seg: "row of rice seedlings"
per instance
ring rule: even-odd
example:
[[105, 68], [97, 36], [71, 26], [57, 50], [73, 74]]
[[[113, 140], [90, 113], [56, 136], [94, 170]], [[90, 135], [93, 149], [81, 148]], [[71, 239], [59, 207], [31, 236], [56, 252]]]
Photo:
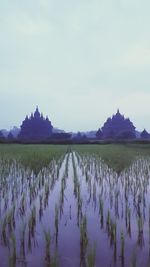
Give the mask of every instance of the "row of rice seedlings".
[[58, 257], [56, 252], [54, 256], [51, 255], [51, 235], [50, 230], [44, 230], [45, 246], [45, 261], [46, 267], [58, 267]]
[[[110, 237], [110, 243], [111, 247], [113, 244], [114, 250], [114, 260], [116, 263], [117, 257], [117, 225], [116, 221], [115, 224], [112, 219], [110, 217], [110, 212], [108, 211], [107, 219], [106, 221], [106, 225], [109, 237]], [[99, 208], [100, 220], [101, 228], [105, 227], [104, 226], [104, 204], [102, 199], [100, 195], [99, 198]], [[96, 195], [95, 191], [96, 191], [95, 189], [96, 185], [94, 181], [93, 185], [93, 189], [94, 195], [93, 193], [94, 197], [92, 198], [96, 199]], [[88, 179], [86, 177], [86, 182], [87, 180], [89, 184], [89, 180], [91, 181], [91, 179]], [[88, 171], [85, 172], [88, 173]]]
[[[7, 188], [8, 191], [8, 189], [6, 185], [10, 184], [11, 189], [12, 201], [17, 200], [17, 199], [19, 195], [19, 190], [21, 195], [23, 191], [23, 189], [27, 189], [26, 184], [26, 182], [28, 182], [28, 187], [30, 191], [30, 204], [32, 203], [32, 199], [34, 200], [35, 196], [36, 198], [37, 190], [35, 190], [36, 186], [36, 183], [34, 183], [34, 178], [32, 174], [28, 176], [30, 176], [28, 180], [29, 181], [25, 181], [25, 177], [24, 172], [21, 172], [21, 178], [17, 177], [18, 179], [18, 180], [14, 177], [10, 179], [9, 180], [3, 188], [3, 192], [4, 192], [4, 188]], [[4, 193], [5, 197], [5, 207], [4, 205], [5, 210], [7, 209], [9, 201], [8, 200], [10, 194], [8, 193], [9, 194]], [[24, 209], [21, 208], [22, 212]], [[11, 185], [14, 184], [13, 186]], [[33, 184], [32, 182], [33, 180]]]
[[35, 237], [35, 233], [36, 221], [36, 207], [34, 206], [31, 211], [31, 213], [28, 220], [28, 248], [31, 253], [32, 250], [32, 238], [34, 241]]
[[24, 263], [26, 262], [26, 256], [25, 247], [25, 243], [26, 229], [27, 224], [24, 222], [23, 222], [20, 234], [20, 257], [21, 255], [20, 261]]
[[[110, 241], [113, 245], [114, 243], [114, 258], [116, 261], [117, 253], [117, 244], [116, 233], [116, 229], [117, 225], [112, 223], [112, 221], [110, 218], [110, 213], [108, 210], [107, 221], [107, 227], [110, 237]], [[125, 199], [126, 199], [125, 206], [126, 206], [125, 211], [125, 220], [127, 231], [130, 237], [131, 237], [131, 208], [128, 208], [128, 196], [126, 196]], [[124, 266], [124, 243], [124, 235], [122, 231], [121, 234], [121, 240], [120, 238], [121, 248], [120, 255], [121, 261], [121, 265]], [[114, 203], [115, 209], [115, 214], [117, 215], [119, 210], [119, 199], [118, 201], [119, 192], [116, 192], [115, 195], [115, 199]], [[143, 239], [141, 238], [142, 236], [143, 230], [143, 224], [139, 223], [138, 229], [139, 235], [138, 235], [140, 238], [138, 239], [140, 242], [137, 243], [142, 244], [141, 240], [142, 241]], [[103, 208], [102, 201], [100, 198], [99, 213], [101, 217], [101, 225], [103, 225]], [[117, 219], [118, 216], [116, 216]], [[141, 223], [141, 218], [140, 221]]]
[[82, 209], [83, 201], [81, 195], [80, 183], [78, 181], [77, 188], [77, 223], [79, 227], [80, 222], [82, 218]]
[[56, 175], [57, 179], [59, 179], [60, 173], [60, 171], [61, 169], [66, 156], [66, 154], [65, 154], [61, 156], [57, 162], [57, 164], [55, 164], [56, 170]]
[[114, 262], [116, 262], [117, 258], [117, 224], [115, 221], [114, 223], [112, 219], [110, 219], [109, 232], [110, 230], [109, 234], [110, 242], [110, 246], [113, 246], [113, 251], [114, 253], [113, 252], [114, 258]]
[[[100, 176], [101, 190], [101, 200], [104, 199], [107, 201], [106, 194], [104, 198], [106, 184], [109, 186], [112, 193], [112, 209], [114, 206], [114, 210], [118, 210], [118, 215], [121, 204], [120, 200], [122, 195], [122, 190], [125, 194], [125, 203], [123, 203], [125, 210], [125, 218], [127, 230], [131, 227], [132, 222], [131, 217], [132, 205], [129, 213], [129, 196], [133, 198], [134, 195], [133, 192], [137, 192], [135, 194], [141, 196], [137, 199], [139, 200], [135, 199], [135, 205], [137, 205], [137, 215], [141, 214], [143, 226], [141, 228], [141, 222], [139, 223], [140, 227], [138, 232], [140, 233], [142, 228], [144, 232], [144, 216], [142, 216], [141, 211], [142, 207], [141, 206], [141, 201], [144, 208], [146, 210], [145, 203], [145, 199], [147, 182], [146, 178], [142, 180], [142, 184], [137, 182], [139, 178], [136, 173], [136, 178], [134, 182], [131, 179], [131, 177], [134, 173], [134, 167], [132, 170], [127, 181], [128, 182], [122, 181], [121, 194], [117, 196], [116, 189], [116, 183], [119, 183], [119, 180], [117, 180], [117, 176], [110, 171], [107, 174], [107, 168], [105, 171], [105, 166], [95, 165], [97, 164], [95, 160], [93, 162], [91, 159], [86, 170], [88, 174], [90, 172], [94, 173], [94, 169], [96, 166], [96, 177]], [[44, 179], [42, 177], [42, 185], [39, 191], [39, 179], [35, 184], [35, 189], [36, 193], [35, 198], [32, 199], [32, 205], [42, 189], [44, 194], [45, 185], [47, 184], [49, 187], [49, 180], [43, 175]], [[115, 252], [115, 227], [113, 226], [113, 222], [111, 218], [109, 219], [110, 216], [108, 216], [108, 228], [110, 232], [110, 238], [114, 247]], [[82, 201], [81, 194], [81, 190], [79, 181], [77, 176], [76, 185], [76, 194], [78, 205], [79, 207], [81, 199]], [[104, 223], [104, 209], [102, 203], [100, 203], [100, 212], [101, 220], [103, 221], [102, 226]], [[19, 184], [18, 187], [19, 196], [21, 196], [22, 188], [21, 184]], [[30, 185], [34, 185], [34, 176], [31, 176]], [[125, 174], [122, 174], [122, 180], [125, 180]], [[24, 179], [21, 179], [22, 183], [26, 183]], [[63, 180], [63, 188], [65, 184], [66, 180]], [[96, 199], [97, 195], [93, 193], [94, 198]], [[98, 169], [100, 169], [101, 177], [98, 172]], [[43, 207], [43, 202], [44, 196], [41, 202]], [[12, 221], [9, 217], [9, 222]], [[75, 164], [76, 166], [76, 160], [74, 160]], [[140, 189], [142, 193], [138, 192]], [[5, 187], [7, 192], [8, 188]], [[29, 188], [29, 182], [28, 184], [28, 190]], [[127, 171], [127, 176], [129, 174]], [[118, 219], [120, 217], [115, 217]], [[91, 181], [91, 178], [88, 179]], [[122, 242], [120, 239], [120, 243]], [[63, 192], [64, 195], [64, 189]], [[77, 175], [77, 170], [76, 173]], [[91, 185], [92, 187], [92, 182]], [[7, 207], [8, 209], [8, 204]]]
[[2, 222], [1, 231], [1, 235], [2, 241], [5, 246], [7, 246], [8, 241], [7, 236], [7, 216], [6, 214]]
[[16, 225], [15, 220], [15, 205], [13, 205], [13, 206], [4, 217], [2, 222], [1, 223], [1, 236], [3, 244], [6, 246], [8, 245], [8, 242], [9, 236], [15, 228]]
[[10, 234], [15, 227], [15, 205], [13, 205], [12, 209], [8, 212], [7, 217], [7, 223]]
[[74, 183], [74, 193], [75, 197], [77, 197], [77, 193], [78, 183], [78, 179], [76, 167], [75, 158], [74, 153], [72, 153], [72, 163], [73, 169]]
[[68, 153], [66, 157], [65, 168], [65, 176], [68, 177], [69, 169], [69, 163], [70, 153]]
[[[65, 198], [65, 191], [67, 183], [67, 179], [69, 167], [69, 161], [70, 155], [67, 155], [64, 160], [65, 160], [64, 164], [65, 162], [64, 170], [61, 180], [60, 196], [59, 200], [59, 204], [60, 218], [63, 214], [63, 210]], [[67, 164], [66, 162], [67, 160]]]
[[[29, 243], [31, 243], [30, 237], [32, 237], [30, 236], [34, 237], [34, 230], [36, 223], [36, 210], [34, 206], [31, 212], [31, 215], [29, 219], [29, 225], [28, 223], [29, 229]], [[22, 256], [23, 254], [25, 258], [24, 242], [24, 236], [25, 230], [23, 230], [22, 236], [20, 241], [22, 245], [21, 244]], [[12, 213], [10, 212], [7, 217], [6, 219], [8, 219], [8, 225], [11, 225], [11, 218], [13, 218], [12, 214], [11, 216]], [[23, 211], [25, 210], [24, 206], [26, 205], [23, 204], [25, 200], [24, 195], [21, 200], [21, 210]], [[30, 244], [29, 248], [31, 246]], [[23, 262], [23, 259], [22, 260]]]
[[23, 193], [20, 203], [20, 215], [23, 216], [25, 215], [26, 209], [26, 200], [25, 193]]
[[[46, 176], [47, 171], [46, 169], [41, 172], [44, 175], [39, 174], [35, 177], [34, 173], [27, 168], [26, 171], [19, 163], [13, 162], [9, 170], [11, 174], [7, 173], [7, 176], [3, 176], [0, 182], [0, 201], [0, 209], [3, 213], [3, 221], [1, 218], [1, 238], [4, 245], [8, 246], [9, 244], [8, 239], [9, 241], [9, 236], [16, 227], [16, 233], [18, 233], [18, 226], [19, 222], [17, 217], [19, 214], [22, 218], [27, 214], [30, 206], [32, 207], [34, 204], [41, 190], [43, 191], [41, 199], [40, 197], [40, 202], [39, 217], [42, 217], [44, 198], [44, 192], [45, 194], [46, 204], [48, 199], [49, 191], [49, 185], [51, 185], [51, 177], [56, 177], [54, 170], [52, 170], [53, 176]], [[36, 208], [33, 206], [30, 217], [29, 215], [28, 226], [29, 232], [28, 239], [29, 249], [31, 246], [31, 238], [35, 237], [36, 219]], [[22, 259], [20, 258], [23, 262], [23, 258], [25, 258], [25, 229], [23, 229], [20, 235], [20, 255], [22, 255]], [[53, 182], [53, 186], [57, 178], [54, 178], [52, 184]], [[60, 169], [62, 164], [62, 159], [60, 162]], [[42, 181], [40, 178], [42, 175]], [[56, 163], [52, 166], [54, 167]], [[3, 165], [5, 169], [6, 166]], [[3, 206], [3, 211], [1, 210]], [[10, 205], [12, 208], [10, 209]]]
[[137, 244], [142, 248], [144, 246], [144, 242], [143, 229], [144, 225], [143, 224], [143, 219], [140, 215], [137, 219], [138, 229], [138, 237]]
[[93, 200], [95, 209], [96, 209], [97, 197], [96, 183], [94, 180], [93, 187]]
[[[120, 216], [119, 215], [119, 201], [118, 196], [119, 198], [119, 192], [117, 192], [119, 191], [115, 192], [115, 198], [114, 196], [115, 202], [114, 200], [115, 214], [117, 218], [118, 216], [118, 220]], [[130, 234], [131, 224], [131, 211], [127, 208], [126, 209], [125, 215], [126, 225], [129, 231], [129, 235]], [[138, 214], [142, 213], [141, 212], [140, 206], [141, 200], [138, 200], [137, 205], [138, 203], [137, 208]], [[129, 198], [127, 194], [125, 197], [125, 206], [127, 207], [128, 201]], [[145, 202], [146, 200], [145, 201], [145, 196], [143, 193], [143, 206], [144, 210], [146, 207]], [[111, 203], [111, 207], [112, 209], [113, 201], [113, 193], [111, 193], [111, 197], [110, 201]], [[111, 192], [115, 191], [113, 190], [114, 184], [113, 187], [112, 186], [110, 192]], [[128, 182], [129, 184], [129, 180], [128, 178]], [[128, 224], [127, 226], [127, 222], [128, 220]], [[124, 190], [127, 192], [126, 189]], [[111, 186], [111, 184], [108, 185]], [[132, 184], [133, 186], [135, 185], [133, 184]], [[106, 178], [105, 181], [106, 183]], [[128, 194], [130, 193], [129, 191]], [[112, 178], [111, 180], [113, 180]], [[124, 187], [126, 188], [126, 186]], [[144, 213], [145, 215], [145, 212]]]
[[87, 227], [87, 220], [86, 215], [84, 215], [81, 222], [80, 223], [80, 266], [85, 266], [86, 262], [86, 255], [88, 243]]
[[[117, 257], [117, 225], [115, 222], [114, 224], [112, 220], [110, 217], [110, 212], [108, 211], [106, 222], [106, 226], [107, 228], [108, 234], [110, 237], [110, 244], [114, 246], [114, 259], [116, 263]], [[123, 267], [124, 265], [124, 246], [125, 244], [124, 239], [124, 235], [122, 231], [121, 233], [121, 241], [120, 239], [121, 245], [121, 249], [120, 253], [121, 263]], [[100, 196], [99, 201], [99, 213], [101, 217], [100, 216], [101, 226], [103, 228], [104, 219], [103, 210], [103, 202]], [[130, 209], [127, 209], [127, 227], [130, 234], [131, 231], [131, 216]], [[117, 194], [115, 194], [115, 214], [119, 213], [117, 212], [116, 211], [118, 211], [118, 191]]]
[[[74, 180], [73, 178], [74, 186], [74, 194], [77, 201], [77, 225], [79, 226], [81, 221], [82, 221], [83, 214], [82, 212], [83, 200], [81, 196], [81, 187], [79, 179], [78, 180], [77, 168], [78, 164], [77, 166], [75, 160], [76, 156], [76, 153], [72, 153], [72, 160], [73, 174]], [[79, 159], [80, 160], [78, 156], [77, 165], [78, 163]]]
[[127, 219], [128, 217], [127, 222], [127, 234], [128, 232], [130, 239], [131, 237], [131, 210], [132, 209], [128, 208], [127, 213]]
[[[146, 207], [147, 209], [146, 201], [146, 197], [147, 191], [146, 186], [150, 185], [149, 184], [146, 179], [143, 179], [142, 183], [139, 183], [137, 191], [140, 190], [142, 191], [139, 194], [138, 198], [136, 198], [137, 207], [138, 223], [138, 241], [137, 243], [141, 248], [144, 244], [144, 240], [143, 236], [144, 228], [145, 212]], [[131, 214], [131, 206], [130, 208], [128, 204], [129, 198], [129, 193], [134, 199], [134, 195], [131, 195], [132, 191], [131, 190], [131, 185], [133, 188], [137, 187], [137, 180], [135, 185], [132, 181], [132, 176], [135, 176], [132, 174], [129, 175], [131, 176], [127, 175], [128, 178], [130, 177], [130, 179], [128, 179], [127, 180], [128, 185], [127, 186], [125, 182], [123, 185], [125, 189], [125, 213], [125, 223], [127, 231], [131, 239], [131, 221], [132, 223]], [[114, 200], [114, 205], [116, 217], [117, 218], [119, 219], [119, 216], [116, 215], [119, 214], [119, 204], [120, 206], [124, 203], [122, 201], [121, 204], [118, 198], [119, 194], [118, 192], [115, 192]], [[142, 202], [143, 210], [143, 215], [142, 217], [141, 208], [141, 204]], [[111, 189], [112, 192], [116, 190], [114, 190], [114, 184], [113, 187]], [[108, 223], [109, 221], [109, 214], [108, 216]], [[109, 222], [108, 224], [108, 230], [109, 228]], [[131, 170], [134, 172], [134, 169]], [[138, 178], [135, 179], [140, 179], [140, 177]], [[111, 202], [113, 203], [113, 199]], [[99, 213], [102, 214], [102, 213], [103, 212]], [[123, 250], [124, 249], [120, 250], [123, 251]], [[120, 254], [123, 255], [123, 253]], [[121, 258], [123, 258], [122, 255]], [[137, 197], [137, 192], [136, 195]], [[111, 208], [113, 207], [112, 205]], [[122, 215], [123, 217], [123, 212]]]
[[59, 202], [60, 206], [60, 215], [61, 217], [63, 213], [64, 199], [65, 184], [65, 179], [63, 175], [63, 178], [61, 179], [61, 183], [60, 198]]

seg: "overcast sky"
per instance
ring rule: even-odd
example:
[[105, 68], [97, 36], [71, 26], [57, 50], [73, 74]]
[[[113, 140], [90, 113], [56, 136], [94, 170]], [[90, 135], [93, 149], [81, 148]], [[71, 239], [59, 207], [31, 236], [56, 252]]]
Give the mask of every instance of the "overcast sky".
[[0, 0], [0, 128], [9, 128], [14, 125], [19, 126], [26, 115], [35, 110], [37, 104], [41, 111], [51, 119], [53, 126], [69, 131], [94, 130], [102, 126], [107, 117], [116, 112], [117, 108], [127, 117], [131, 118], [138, 130], [145, 128], [150, 131], [150, 14], [150, 0], [144, 0], [23, 0]]

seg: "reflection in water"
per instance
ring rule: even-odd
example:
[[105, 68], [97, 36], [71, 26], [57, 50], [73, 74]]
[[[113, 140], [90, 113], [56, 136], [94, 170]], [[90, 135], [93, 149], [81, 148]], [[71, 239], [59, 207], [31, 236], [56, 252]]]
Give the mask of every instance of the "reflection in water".
[[[59, 159], [53, 159], [47, 167], [41, 168], [39, 172], [33, 172], [30, 168], [24, 167], [20, 161], [15, 160], [9, 164], [5, 161], [1, 160], [1, 164], [0, 201], [0, 235], [1, 239], [0, 250], [0, 256], [3, 266], [15, 266], [59, 266], [63, 267], [78, 266], [84, 267], [93, 266], [134, 266], [148, 266], [149, 260], [150, 223], [149, 192], [150, 188], [149, 184], [150, 180], [150, 158], [137, 158], [130, 167], [123, 170], [119, 174], [112, 169], [101, 159], [93, 155], [83, 155], [71, 151]], [[7, 172], [3, 170], [7, 167]]]

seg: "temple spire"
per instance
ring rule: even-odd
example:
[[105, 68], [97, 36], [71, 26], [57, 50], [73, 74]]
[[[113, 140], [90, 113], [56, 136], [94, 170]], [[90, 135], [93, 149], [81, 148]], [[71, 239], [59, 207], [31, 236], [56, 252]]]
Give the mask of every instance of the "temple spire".
[[36, 111], [34, 113], [34, 117], [39, 118], [40, 117], [40, 113], [37, 105], [36, 107]]

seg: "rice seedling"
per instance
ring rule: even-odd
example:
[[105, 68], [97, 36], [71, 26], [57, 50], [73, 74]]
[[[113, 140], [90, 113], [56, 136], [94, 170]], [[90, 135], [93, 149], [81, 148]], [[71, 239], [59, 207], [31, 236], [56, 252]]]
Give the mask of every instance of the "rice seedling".
[[131, 211], [128, 207], [128, 217], [127, 230], [128, 233], [130, 238], [131, 238]]
[[17, 260], [16, 247], [16, 239], [14, 234], [13, 233], [10, 237], [10, 246], [9, 244], [10, 248], [10, 252], [9, 265], [11, 267], [16, 267]]
[[57, 205], [55, 205], [55, 225], [56, 239], [56, 246], [58, 243], [58, 236], [59, 222], [58, 213], [59, 211]]
[[95, 247], [90, 248], [87, 255], [87, 267], [95, 267], [96, 265], [96, 245], [93, 246]]
[[2, 233], [2, 240], [5, 246], [7, 245], [7, 237], [6, 233], [7, 221], [7, 216], [6, 214], [2, 222], [2, 231], [1, 229]]
[[51, 261], [49, 265], [47, 266], [50, 267], [58, 267], [59, 266], [58, 262], [58, 258], [56, 254], [55, 256], [53, 256], [51, 257]]
[[41, 221], [43, 214], [43, 196], [41, 195], [39, 195], [39, 207], [40, 205], [39, 210], [39, 220]]
[[85, 259], [85, 255], [88, 244], [87, 228], [87, 219], [85, 215], [84, 215], [80, 224], [80, 245], [81, 255], [82, 261], [84, 257], [84, 261]]
[[45, 258], [46, 266], [50, 266], [51, 262], [50, 248], [51, 244], [51, 239], [50, 230], [44, 230], [45, 245]]
[[125, 245], [124, 234], [122, 230], [121, 235], [121, 250], [120, 254], [121, 260], [121, 265], [124, 266], [124, 262], [125, 256], [124, 258], [125, 250]]
[[137, 221], [138, 227], [138, 239], [137, 244], [142, 248], [144, 244], [143, 228], [144, 226], [142, 217], [140, 216]]
[[96, 183], [94, 181], [93, 186], [93, 200], [95, 207], [96, 210], [96, 199], [97, 201], [96, 194]]
[[110, 236], [111, 222], [110, 215], [110, 211], [108, 210], [106, 221], [106, 230], [108, 234], [108, 238]]
[[45, 188], [44, 197], [44, 207], [45, 209], [47, 205], [48, 206], [49, 190], [49, 185], [47, 184], [45, 184]]
[[25, 194], [24, 192], [20, 202], [20, 212], [21, 216], [24, 216], [25, 212], [26, 204]]
[[136, 251], [134, 250], [132, 254], [131, 267], [137, 267], [137, 260]]
[[103, 212], [104, 214], [103, 207], [103, 201], [100, 197], [99, 199], [99, 212], [101, 217], [100, 221], [101, 225], [101, 228], [103, 228], [104, 222], [104, 216]]
[[25, 261], [26, 256], [25, 249], [25, 237], [26, 227], [26, 223], [23, 223], [20, 235], [20, 254], [22, 261]]
[[34, 206], [31, 211], [31, 215], [30, 215], [28, 223], [29, 231], [32, 237], [34, 237], [36, 222], [36, 207]]

